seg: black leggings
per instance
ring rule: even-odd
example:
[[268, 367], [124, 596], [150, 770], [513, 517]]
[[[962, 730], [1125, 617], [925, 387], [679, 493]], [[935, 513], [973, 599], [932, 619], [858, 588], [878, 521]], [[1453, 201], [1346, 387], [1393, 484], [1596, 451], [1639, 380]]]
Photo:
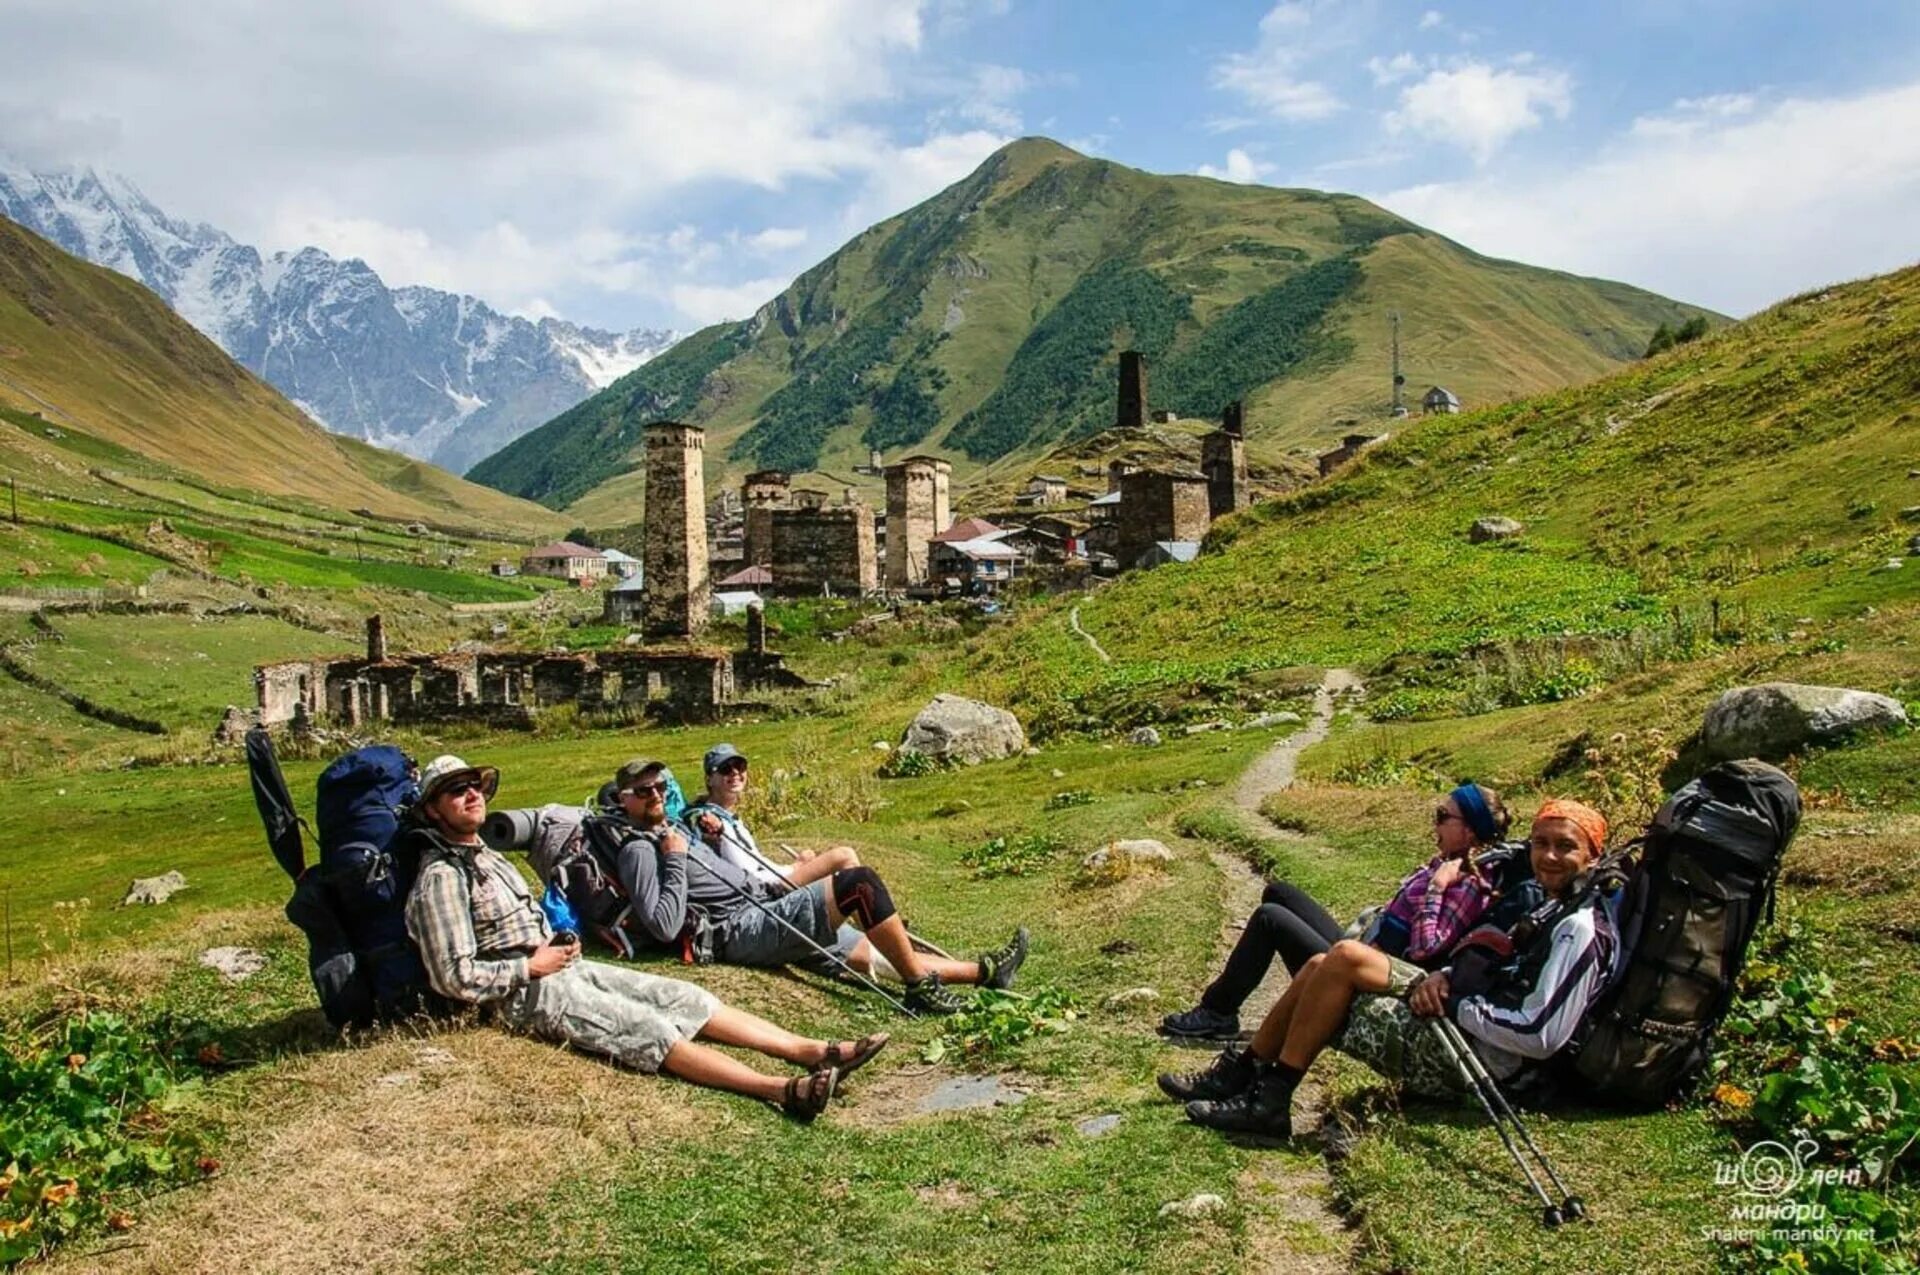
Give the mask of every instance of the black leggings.
[[1312, 957], [1325, 952], [1344, 934], [1345, 927], [1302, 890], [1286, 882], [1270, 882], [1263, 891], [1262, 904], [1250, 918], [1218, 978], [1205, 991], [1200, 1004], [1220, 1014], [1235, 1014], [1267, 974], [1273, 956], [1278, 954], [1293, 975]]

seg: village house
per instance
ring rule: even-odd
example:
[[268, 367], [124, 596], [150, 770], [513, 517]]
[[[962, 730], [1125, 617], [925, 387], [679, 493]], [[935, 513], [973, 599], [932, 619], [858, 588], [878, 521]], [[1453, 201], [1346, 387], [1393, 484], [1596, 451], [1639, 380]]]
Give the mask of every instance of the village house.
[[587, 583], [596, 582], [608, 574], [607, 560], [602, 551], [567, 541], [561, 541], [535, 548], [522, 558], [521, 569], [526, 574]]
[[1441, 386], [1432, 386], [1422, 398], [1423, 414], [1458, 414], [1461, 410], [1460, 400], [1451, 392]]
[[608, 548], [601, 551], [606, 563], [608, 574], [614, 578], [624, 580], [638, 577], [641, 573], [642, 565], [639, 559], [614, 548]]
[[1013, 579], [1022, 553], [1004, 540], [1009, 533], [996, 530], [997, 534], [992, 539], [934, 540], [930, 545], [930, 570], [946, 592], [975, 596], [995, 594]]
[[639, 624], [643, 617], [646, 594], [643, 577], [636, 575], [619, 581], [604, 594], [603, 609], [603, 621], [610, 624]]

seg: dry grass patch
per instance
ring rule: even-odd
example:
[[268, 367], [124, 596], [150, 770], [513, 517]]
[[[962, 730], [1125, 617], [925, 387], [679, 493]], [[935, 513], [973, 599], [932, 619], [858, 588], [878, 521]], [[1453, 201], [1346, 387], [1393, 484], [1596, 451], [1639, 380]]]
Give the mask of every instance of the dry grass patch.
[[1796, 839], [1783, 865], [1782, 878], [1786, 884], [1805, 887], [1821, 886], [1855, 898], [1885, 894], [1906, 888], [1915, 882], [1914, 862], [1920, 861], [1920, 816], [1876, 817], [1816, 814]]

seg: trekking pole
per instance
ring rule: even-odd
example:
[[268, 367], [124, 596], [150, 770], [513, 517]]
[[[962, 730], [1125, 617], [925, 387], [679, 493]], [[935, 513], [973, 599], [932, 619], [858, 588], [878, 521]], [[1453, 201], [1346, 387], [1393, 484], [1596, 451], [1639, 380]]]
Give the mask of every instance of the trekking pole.
[[[1468, 1083], [1503, 1144], [1542, 1206], [1542, 1224], [1550, 1228], [1585, 1217], [1584, 1203], [1576, 1196], [1570, 1195], [1547, 1159], [1527, 1134], [1523, 1124], [1456, 1026], [1446, 1019], [1434, 1019], [1431, 1024], [1463, 1080]], [[1506, 1126], [1509, 1120], [1525, 1145], [1563, 1197], [1561, 1205], [1555, 1205], [1534, 1170], [1515, 1143]]]
[[697, 865], [711, 877], [733, 893], [759, 910], [770, 919], [797, 937], [823, 959], [841, 970], [850, 978], [868, 988], [909, 1018], [918, 1016], [902, 1002], [891, 995], [874, 981], [853, 968], [833, 952], [823, 947], [810, 936], [751, 894], [738, 888], [689, 853], [689, 863]]
[[1561, 1221], [1578, 1220], [1585, 1217], [1584, 1200], [1570, 1192], [1546, 1154], [1535, 1144], [1522, 1121], [1478, 1055], [1471, 1048], [1454, 1023], [1442, 1020], [1453, 1041], [1496, 1105], [1503, 1113], [1562, 1199], [1559, 1209]]
[[[795, 889], [775, 865], [737, 833], [730, 822], [724, 819], [719, 821], [723, 837], [765, 867], [778, 878], [788, 892]], [[909, 942], [917, 951], [951, 961], [957, 959], [934, 942], [908, 930]], [[786, 843], [778, 843], [780, 848], [799, 862], [799, 852]]]

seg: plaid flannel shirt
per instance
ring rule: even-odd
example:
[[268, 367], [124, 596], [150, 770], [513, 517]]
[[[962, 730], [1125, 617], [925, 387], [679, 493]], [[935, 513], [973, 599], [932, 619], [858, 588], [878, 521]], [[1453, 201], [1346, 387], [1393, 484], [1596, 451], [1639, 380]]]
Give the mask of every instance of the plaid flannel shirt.
[[1443, 954], [1465, 936], [1486, 910], [1493, 895], [1493, 885], [1470, 866], [1443, 892], [1431, 888], [1432, 876], [1445, 857], [1437, 855], [1428, 864], [1407, 878], [1386, 912], [1410, 927], [1405, 959], [1418, 963]]
[[499, 1000], [528, 984], [527, 957], [550, 937], [545, 918], [520, 872], [500, 854], [485, 846], [456, 846], [425, 832], [422, 865], [406, 905], [407, 931], [419, 948], [430, 984], [437, 992], [457, 1002], [477, 1005]]

